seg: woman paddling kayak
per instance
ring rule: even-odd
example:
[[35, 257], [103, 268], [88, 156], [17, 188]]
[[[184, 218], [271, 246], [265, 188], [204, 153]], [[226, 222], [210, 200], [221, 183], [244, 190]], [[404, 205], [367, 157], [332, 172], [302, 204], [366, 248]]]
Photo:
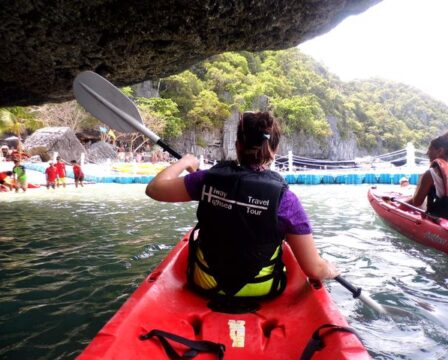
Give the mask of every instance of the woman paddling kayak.
[[[241, 256], [247, 256], [249, 268], [253, 269], [253, 263], [266, 257], [275, 242], [284, 235], [291, 240], [295, 236], [278, 230], [294, 227], [296, 223], [287, 224], [288, 219], [295, 219], [293, 200], [284, 204], [288, 191], [284, 183], [265, 169], [264, 150], [270, 151], [269, 161], [273, 156], [273, 150], [277, 149], [279, 136], [274, 120], [267, 114], [262, 115], [267, 121], [261, 129], [254, 131], [249, 129], [260, 122], [257, 113], [254, 119], [244, 117], [240, 124], [240, 133], [238, 149], [241, 165], [224, 166], [214, 168], [203, 175], [203, 194], [199, 198], [203, 204], [198, 215], [200, 223], [206, 223], [201, 227], [199, 238], [186, 235], [142, 283], [79, 356], [80, 360], [133, 358], [158, 360], [187, 358], [218, 359], [274, 360], [319, 359], [363, 360], [370, 358], [365, 348], [331, 300], [327, 291], [319, 282], [309, 282], [288, 245], [284, 242], [282, 260], [287, 269], [288, 283], [281, 296], [264, 301], [254, 301], [244, 297], [232, 297], [235, 287], [217, 272], [209, 275], [209, 252], [213, 253], [213, 230], [217, 237], [217, 247], [226, 238], [230, 249], [240, 237], [247, 234], [231, 258], [224, 250], [229, 271], [242, 262]], [[127, 132], [141, 132], [178, 159], [182, 157], [145, 126], [134, 104], [109, 82], [92, 72], [84, 72], [75, 79], [74, 92], [78, 99], [88, 110], [114, 129]], [[197, 158], [188, 156], [162, 175], [147, 191], [153, 197], [158, 189], [160, 199], [174, 201], [192, 201], [187, 179], [202, 172], [194, 172], [198, 166]], [[261, 264], [267, 276], [256, 279], [263, 285], [249, 290], [243, 295], [257, 295], [281, 291], [281, 279], [277, 288], [274, 283], [274, 274], [281, 273], [278, 269], [277, 250], [273, 250], [273, 264]], [[194, 283], [199, 261], [206, 271], [204, 278], [216, 282], [197, 288], [227, 295], [211, 300], [189, 289], [186, 270], [189, 267], [190, 283]], [[318, 266], [309, 268], [322, 277], [329, 276], [334, 267], [324, 262], [317, 254], [312, 240], [312, 246], [306, 246]], [[337, 280], [363, 301], [367, 299], [360, 291], [338, 276]], [[244, 163], [245, 156], [256, 157], [254, 169]], [[182, 179], [178, 176], [186, 168], [195, 173]], [[302, 235], [309, 244], [310, 229]], [[228, 224], [242, 232], [229, 231]], [[253, 134], [260, 135], [262, 139], [252, 139]], [[215, 215], [222, 209], [224, 217]], [[219, 230], [231, 237], [220, 236]], [[302, 265], [304, 269], [308, 268], [305, 260]], [[248, 277], [246, 270], [240, 274]], [[172, 185], [176, 188], [171, 196]], [[219, 179], [228, 180], [214, 183]]]
[[420, 180], [415, 193], [411, 199], [407, 201], [410, 205], [418, 206], [422, 205], [426, 198], [427, 201], [427, 211], [432, 215], [448, 219], [448, 132], [431, 141], [427, 152], [430, 162], [430, 167], [422, 176]]
[[[197, 213], [198, 221], [196, 230], [190, 238], [190, 253], [188, 267], [188, 280], [190, 285], [198, 291], [211, 296], [220, 295], [227, 297], [271, 297], [280, 294], [285, 287], [286, 279], [281, 258], [281, 245], [284, 238], [289, 244], [298, 263], [308, 277], [319, 280], [335, 278], [339, 273], [335, 266], [320, 257], [315, 246], [309, 220], [297, 196], [289, 189], [281, 176], [268, 168], [278, 148], [280, 137], [279, 123], [267, 112], [246, 112], [241, 115], [237, 130], [236, 152], [239, 162], [224, 162], [215, 166], [208, 170], [198, 171], [199, 161], [192, 155], [187, 155], [158, 174], [147, 186], [146, 194], [155, 200], [168, 202], [199, 201]], [[179, 177], [186, 169], [190, 174]]]

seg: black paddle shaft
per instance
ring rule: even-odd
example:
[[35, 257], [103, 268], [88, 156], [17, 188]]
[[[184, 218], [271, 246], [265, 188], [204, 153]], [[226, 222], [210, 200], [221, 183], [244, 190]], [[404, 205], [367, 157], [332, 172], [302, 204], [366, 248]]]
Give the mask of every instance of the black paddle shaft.
[[409, 207], [409, 208], [422, 214], [422, 216], [427, 218], [437, 224], [440, 224], [441, 221], [439, 217], [435, 216], [430, 214], [424, 210], [423, 210], [418, 207], [412, 205], [406, 202], [399, 200], [394, 197], [391, 197], [390, 200], [393, 201], [394, 201], [402, 205]]
[[347, 289], [352, 293], [354, 298], [358, 298], [360, 295], [362, 290], [361, 288], [357, 288], [350, 283], [341, 276], [340, 275], [334, 278], [334, 279]]
[[163, 148], [164, 151], [166, 151], [170, 154], [177, 159], [181, 159], [182, 156], [168, 145], [165, 143], [160, 139], [155, 143], [158, 145]]

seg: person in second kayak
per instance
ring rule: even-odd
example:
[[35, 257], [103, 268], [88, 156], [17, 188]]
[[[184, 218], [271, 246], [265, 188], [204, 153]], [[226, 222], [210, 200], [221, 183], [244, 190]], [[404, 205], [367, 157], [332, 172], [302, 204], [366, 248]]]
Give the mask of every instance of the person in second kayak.
[[414, 195], [411, 200], [406, 201], [410, 204], [416, 206], [421, 206], [426, 198], [427, 202], [427, 210], [430, 214], [448, 219], [448, 132], [431, 141], [427, 153], [430, 163], [430, 168], [422, 175]]
[[[278, 295], [283, 291], [286, 281], [283, 264], [281, 260], [281, 243], [286, 239], [303, 271], [311, 278], [320, 280], [333, 278], [339, 274], [335, 266], [320, 257], [314, 244], [311, 227], [307, 216], [297, 196], [289, 190], [282, 177], [268, 168], [273, 159], [280, 140], [280, 131], [276, 120], [267, 112], [246, 112], [241, 115], [237, 131], [236, 149], [238, 162], [224, 162], [215, 166], [208, 170], [198, 171], [199, 161], [192, 155], [187, 155], [160, 173], [147, 186], [146, 194], [155, 200], [171, 202], [198, 200], [199, 204], [197, 214], [199, 231], [196, 239], [190, 238], [190, 254], [188, 274], [189, 281], [197, 291], [211, 295], [220, 294], [232, 297], [269, 297]], [[186, 177], [179, 177], [184, 170], [191, 172]]]

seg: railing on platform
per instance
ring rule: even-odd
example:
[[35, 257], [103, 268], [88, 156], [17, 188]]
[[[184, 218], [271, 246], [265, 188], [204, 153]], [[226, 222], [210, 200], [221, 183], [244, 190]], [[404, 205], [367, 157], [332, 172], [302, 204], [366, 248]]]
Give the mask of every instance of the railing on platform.
[[[405, 166], [408, 168], [413, 168], [422, 163], [428, 164], [425, 152], [421, 150], [416, 150], [412, 143], [408, 143], [406, 147], [407, 148], [376, 156], [372, 156], [351, 160], [335, 160], [313, 159], [295, 155], [290, 150], [286, 156], [277, 156], [271, 167], [274, 170], [282, 172], [297, 172], [313, 170], [324, 170], [371, 169], [375, 169], [388, 167]], [[417, 152], [420, 156], [416, 156]]]

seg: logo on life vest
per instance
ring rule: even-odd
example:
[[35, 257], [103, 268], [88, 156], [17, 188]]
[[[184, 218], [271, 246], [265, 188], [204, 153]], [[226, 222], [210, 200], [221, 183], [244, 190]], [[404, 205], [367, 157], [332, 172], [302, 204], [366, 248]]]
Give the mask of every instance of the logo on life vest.
[[243, 320], [230, 320], [228, 321], [229, 329], [229, 335], [232, 340], [232, 347], [239, 347], [241, 348], [245, 346], [245, 321]]
[[230, 210], [232, 209], [234, 205], [245, 207], [247, 210], [247, 214], [254, 215], [261, 215], [263, 211], [267, 210], [269, 205], [269, 200], [259, 199], [249, 196], [248, 197], [247, 203], [234, 200], [227, 198], [227, 193], [211, 186], [207, 189], [207, 185], [204, 185], [202, 191], [201, 200], [204, 201], [205, 200], [210, 203], [214, 206], [224, 208]]

